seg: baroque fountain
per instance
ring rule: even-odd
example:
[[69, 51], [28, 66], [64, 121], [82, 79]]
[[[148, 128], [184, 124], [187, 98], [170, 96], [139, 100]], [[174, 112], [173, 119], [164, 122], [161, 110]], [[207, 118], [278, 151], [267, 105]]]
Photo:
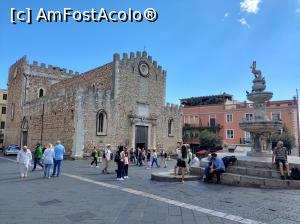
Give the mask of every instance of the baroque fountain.
[[267, 115], [266, 110], [266, 103], [272, 98], [273, 94], [272, 92], [265, 91], [266, 87], [266, 83], [265, 79], [262, 75], [261, 71], [256, 69], [256, 61], [254, 61], [251, 67], [254, 78], [253, 82], [252, 91], [250, 92], [247, 91], [247, 99], [253, 103], [254, 111], [254, 115], [252, 119], [243, 119], [239, 125], [241, 129], [250, 133], [253, 140], [253, 144], [250, 152], [247, 153], [248, 156], [270, 156], [271, 150], [271, 134], [279, 131], [282, 127], [282, 121], [275, 121], [271, 120]]

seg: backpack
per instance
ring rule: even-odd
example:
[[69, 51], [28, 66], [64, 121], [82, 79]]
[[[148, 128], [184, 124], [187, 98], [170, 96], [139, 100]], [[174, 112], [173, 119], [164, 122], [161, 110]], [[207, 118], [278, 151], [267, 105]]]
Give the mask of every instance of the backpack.
[[226, 169], [229, 165], [234, 163], [237, 159], [235, 156], [226, 156], [222, 158], [222, 160], [224, 164], [224, 165]]
[[300, 170], [297, 168], [292, 168], [291, 171], [291, 176], [293, 180], [300, 180]]
[[111, 152], [110, 156], [110, 160], [113, 160], [113, 153]]
[[121, 159], [120, 158], [120, 154], [118, 153], [116, 153], [114, 160], [114, 162], [118, 163], [118, 161], [119, 163]]

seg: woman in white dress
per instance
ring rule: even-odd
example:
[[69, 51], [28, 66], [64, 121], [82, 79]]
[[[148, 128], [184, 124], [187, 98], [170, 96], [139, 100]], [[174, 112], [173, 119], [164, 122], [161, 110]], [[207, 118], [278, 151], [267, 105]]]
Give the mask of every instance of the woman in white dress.
[[28, 146], [23, 146], [21, 150], [19, 152], [17, 156], [17, 164], [19, 165], [20, 169], [20, 175], [22, 179], [27, 177], [29, 168], [30, 165], [31, 167], [32, 156], [31, 151], [26, 147]]

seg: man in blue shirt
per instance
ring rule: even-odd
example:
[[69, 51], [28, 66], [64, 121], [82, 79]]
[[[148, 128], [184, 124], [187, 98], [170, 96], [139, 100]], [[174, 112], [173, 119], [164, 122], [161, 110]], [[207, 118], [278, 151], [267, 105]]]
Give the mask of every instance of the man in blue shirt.
[[221, 183], [220, 182], [220, 177], [221, 173], [225, 172], [225, 167], [222, 159], [218, 158], [216, 153], [212, 153], [211, 156], [210, 161], [205, 168], [203, 180], [206, 182], [211, 181], [214, 174], [216, 174], [217, 178], [217, 184]]
[[[65, 147], [62, 145], [60, 141], [57, 141], [56, 146], [54, 148], [54, 155], [55, 153], [54, 161], [54, 165], [53, 172], [52, 176], [56, 176], [55, 175], [58, 177], [60, 174], [61, 166], [61, 162], [62, 162], [65, 151]], [[57, 173], [56, 174], [56, 169], [57, 169]]]

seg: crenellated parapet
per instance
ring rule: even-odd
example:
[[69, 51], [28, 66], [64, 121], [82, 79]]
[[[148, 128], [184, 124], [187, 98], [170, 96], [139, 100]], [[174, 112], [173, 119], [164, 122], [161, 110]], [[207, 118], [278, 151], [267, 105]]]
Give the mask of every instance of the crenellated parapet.
[[167, 103], [164, 108], [166, 113], [169, 114], [177, 113], [181, 114], [181, 107], [179, 105]]
[[135, 62], [146, 61], [147, 63], [152, 65], [153, 69], [160, 73], [164, 76], [166, 76], [167, 72], [161, 68], [163, 67], [159, 65], [158, 66], [157, 61], [156, 61], [152, 59], [152, 56], [149, 56], [146, 51], [140, 52], [142, 51], [137, 51], [136, 53], [132, 52], [129, 53], [129, 55], [128, 57], [128, 53], [123, 53], [122, 56], [118, 53], [115, 53], [113, 56], [113, 62], [124, 62], [122, 63], [131, 62]]
[[65, 68], [62, 68], [57, 66], [51, 65], [47, 65], [44, 63], [40, 63], [36, 61], [33, 61], [33, 63], [29, 65], [32, 70], [36, 72], [45, 73], [61, 75], [66, 76], [70, 76], [79, 75], [80, 73], [76, 71], [74, 73], [73, 70], [69, 70]]
[[10, 72], [11, 72], [18, 66], [27, 64], [27, 56], [25, 55], [19, 59], [13, 64], [10, 66], [9, 71]]

